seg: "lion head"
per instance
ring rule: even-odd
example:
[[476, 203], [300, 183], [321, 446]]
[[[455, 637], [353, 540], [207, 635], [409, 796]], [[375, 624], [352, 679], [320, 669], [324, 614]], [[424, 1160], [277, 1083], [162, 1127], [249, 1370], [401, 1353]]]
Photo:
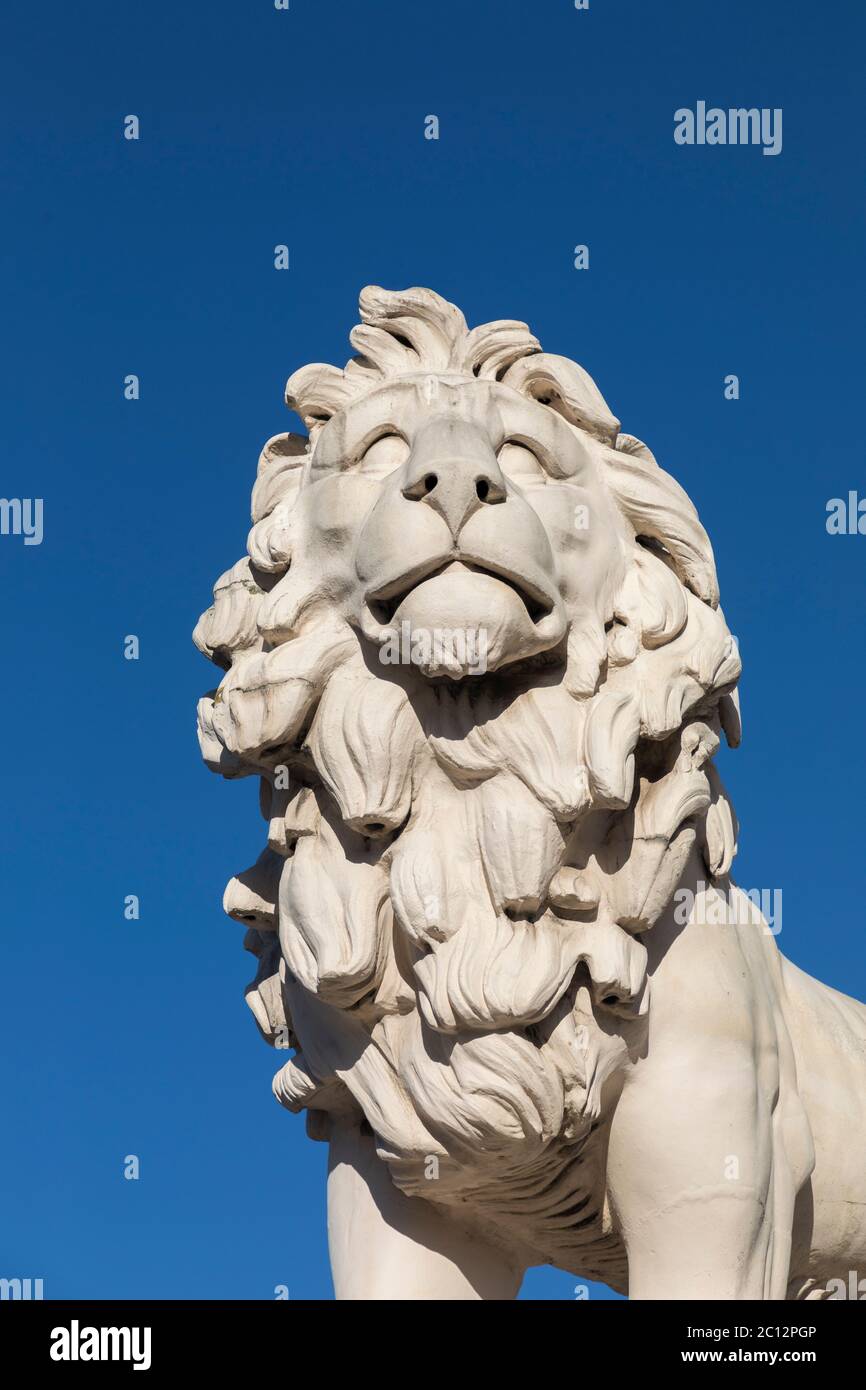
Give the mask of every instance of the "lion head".
[[591, 378], [569, 359], [544, 353], [524, 323], [503, 320], [469, 330], [460, 311], [427, 289], [392, 292], [364, 289], [347, 367], [307, 366], [290, 378], [285, 396], [309, 432], [275, 436], [261, 451], [247, 555], [219, 579], [194, 641], [225, 673], [199, 707], [199, 736], [206, 764], [227, 778], [258, 775], [269, 846], [226, 890], [225, 910], [249, 926], [246, 943], [260, 963], [246, 997], [267, 1040], [296, 1050], [274, 1079], [277, 1097], [291, 1109], [309, 1107], [321, 1135], [337, 1115], [363, 1116], [399, 1185], [432, 1196], [418, 1175], [431, 1154], [443, 1165], [433, 1200], [472, 1199], [495, 1221], [497, 1206], [539, 1184], [532, 1222], [565, 1210], [608, 1075], [638, 1036], [649, 1005], [643, 937], [670, 900], [686, 859], [697, 843], [713, 876], [727, 875], [735, 848], [735, 821], [711, 761], [722, 731], [736, 743], [739, 658], [720, 609], [712, 548], [689, 498], [638, 439], [622, 432]]

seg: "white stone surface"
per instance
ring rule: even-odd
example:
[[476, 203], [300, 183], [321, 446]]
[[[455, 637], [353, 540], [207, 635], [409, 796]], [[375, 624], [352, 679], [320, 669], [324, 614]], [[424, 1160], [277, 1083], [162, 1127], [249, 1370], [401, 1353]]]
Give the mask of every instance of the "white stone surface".
[[268, 1042], [295, 1050], [274, 1078], [276, 1098], [291, 1110], [307, 1109], [310, 1134], [330, 1142], [329, 1237], [338, 1298], [512, 1298], [528, 1265], [548, 1262], [641, 1298], [777, 1299], [825, 1294], [829, 1280], [866, 1268], [866, 1008], [805, 976], [783, 958], [759, 913], [729, 881], [737, 823], [712, 761], [722, 734], [737, 744], [739, 656], [720, 609], [712, 548], [690, 500], [639, 440], [623, 433], [590, 377], [571, 360], [545, 353], [524, 324], [505, 320], [468, 330], [460, 311], [427, 289], [394, 293], [366, 288], [346, 370], [313, 364], [290, 378], [286, 397], [310, 433], [271, 438], [260, 458], [247, 556], [220, 578], [194, 640], [226, 673], [198, 708], [204, 761], [225, 777], [259, 776], [268, 843], [256, 865], [228, 883], [225, 910], [248, 925], [246, 944], [260, 964], [246, 997]]

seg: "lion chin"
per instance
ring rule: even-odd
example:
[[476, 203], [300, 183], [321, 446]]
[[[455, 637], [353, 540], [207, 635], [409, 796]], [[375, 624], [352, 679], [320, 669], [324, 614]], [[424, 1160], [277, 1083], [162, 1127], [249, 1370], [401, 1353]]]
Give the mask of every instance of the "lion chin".
[[[407, 589], [398, 592], [387, 606], [390, 612], [385, 626], [370, 622], [361, 629], [379, 645], [382, 664], [413, 663], [424, 676], [458, 680], [470, 675], [478, 675], [524, 659], [555, 646], [564, 634], [565, 624], [560, 613], [551, 613], [552, 604], [532, 594], [515, 580], [507, 579], [454, 560], [429, 577], [412, 582]], [[373, 601], [373, 610], [385, 607], [381, 600]]]
[[[646, 1050], [653, 934], [681, 881], [698, 866], [710, 885], [726, 883], [736, 846], [736, 821], [712, 761], [722, 734], [737, 745], [739, 656], [720, 609], [711, 545], [690, 501], [639, 440], [623, 433], [591, 379], [572, 361], [544, 353], [525, 325], [507, 321], [469, 330], [460, 311], [428, 290], [363, 291], [355, 357], [343, 371], [315, 364], [290, 378], [286, 397], [309, 431], [268, 441], [259, 462], [247, 556], [221, 577], [194, 640], [225, 674], [199, 707], [199, 737], [206, 764], [226, 777], [258, 776], [268, 842], [256, 864], [229, 882], [225, 910], [243, 923], [259, 969], [246, 997], [268, 1042], [296, 1050], [275, 1077], [276, 1097], [291, 1110], [306, 1108], [320, 1138], [361, 1126], [399, 1188], [443, 1210], [456, 1208], [524, 1262], [545, 1259], [624, 1285], [623, 1241], [614, 1233], [602, 1181], [610, 1107], [626, 1072]], [[793, 1100], [786, 1134], [800, 1124]]]

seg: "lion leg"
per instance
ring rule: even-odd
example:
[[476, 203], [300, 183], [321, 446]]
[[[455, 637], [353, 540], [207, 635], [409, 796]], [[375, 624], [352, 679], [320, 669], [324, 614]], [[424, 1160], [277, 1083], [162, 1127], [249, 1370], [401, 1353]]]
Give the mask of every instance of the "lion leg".
[[[634, 1093], [624, 1092], [611, 1132], [608, 1183], [611, 1206], [627, 1251], [630, 1299], [711, 1299], [732, 1300], [783, 1297], [787, 1271], [781, 1289], [769, 1290], [773, 1243], [770, 1163], [760, 1151], [765, 1147], [764, 1138], [755, 1139], [748, 1120], [737, 1119], [720, 1132], [719, 1118], [730, 1096], [712, 1087], [707, 1096], [679, 1090], [679, 1104], [668, 1073], [668, 1089], [649, 1085]], [[726, 1155], [729, 1163], [742, 1165], [742, 1178], [730, 1181], [723, 1175]]]
[[787, 1098], [792, 1088], [774, 997], [773, 945], [755, 926], [714, 925], [706, 902], [698, 902], [688, 922], [678, 924], [669, 910], [647, 936], [651, 985], [648, 1035], [644, 1052], [629, 1065], [611, 1122], [607, 1175], [609, 1201], [628, 1253], [630, 1297], [664, 1299], [785, 1299], [788, 1284], [797, 1179], [791, 1163]]
[[406, 1196], [395, 1186], [385, 1165], [376, 1154], [373, 1139], [356, 1125], [335, 1124], [330, 1143], [328, 1190], [328, 1238], [335, 1292], [337, 1300], [509, 1300], [515, 1298], [525, 1272], [494, 1247], [459, 1225], [423, 1199]]

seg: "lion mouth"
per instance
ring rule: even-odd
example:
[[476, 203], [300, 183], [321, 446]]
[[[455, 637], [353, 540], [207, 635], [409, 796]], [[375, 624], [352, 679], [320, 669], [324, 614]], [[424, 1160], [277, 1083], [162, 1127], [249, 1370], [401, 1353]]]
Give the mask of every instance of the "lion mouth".
[[538, 624], [552, 612], [554, 605], [550, 598], [530, 582], [488, 562], [449, 559], [425, 564], [368, 594], [367, 601], [371, 612], [379, 623], [386, 625], [392, 621], [399, 607], [409, 594], [431, 579], [450, 572], [478, 573], [492, 578], [515, 593], [523, 604], [532, 623]]

